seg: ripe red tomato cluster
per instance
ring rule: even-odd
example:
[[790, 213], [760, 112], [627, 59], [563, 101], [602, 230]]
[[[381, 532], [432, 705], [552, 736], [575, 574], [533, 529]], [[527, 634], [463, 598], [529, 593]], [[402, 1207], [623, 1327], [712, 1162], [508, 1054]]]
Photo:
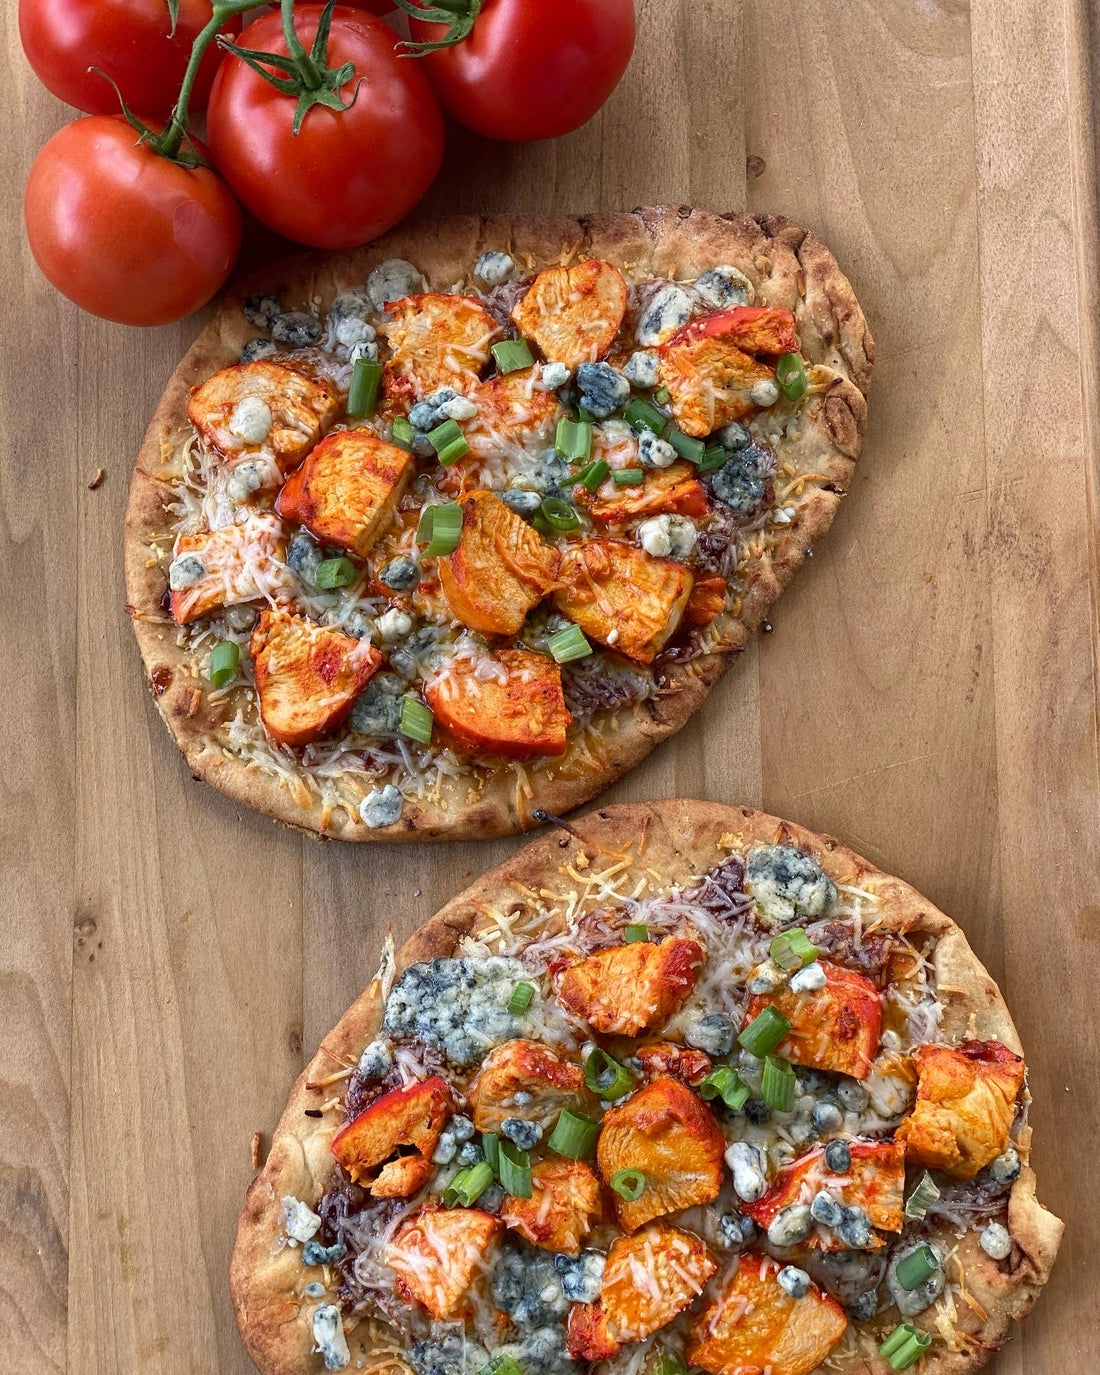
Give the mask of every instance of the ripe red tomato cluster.
[[[19, 31], [30, 66], [54, 95], [88, 113], [50, 138], [33, 165], [25, 193], [25, 219], [31, 250], [48, 280], [83, 308], [122, 323], [152, 325], [176, 320], [202, 306], [223, 285], [241, 245], [241, 204], [276, 232], [313, 247], [336, 248], [366, 243], [401, 219], [423, 195], [439, 168], [445, 144], [441, 104], [453, 118], [487, 137], [524, 141], [561, 136], [585, 123], [607, 99], [631, 59], [635, 29], [633, 0], [466, 0], [467, 14], [450, 19], [429, 0], [397, 0], [410, 14], [409, 27], [416, 58], [379, 15], [396, 8], [390, 0], [346, 0], [335, 7], [320, 63], [315, 46], [325, 6], [296, 3], [292, 6], [293, 51], [285, 33], [287, 2], [254, 20], [238, 36], [243, 0], [19, 0]], [[303, 102], [210, 39], [217, 28], [243, 48], [285, 60], [269, 71], [285, 84], [290, 59], [310, 95]], [[190, 113], [206, 107], [207, 146], [192, 138], [177, 110], [177, 95], [188, 84]], [[196, 40], [205, 32], [208, 45], [189, 83], [186, 74]]]

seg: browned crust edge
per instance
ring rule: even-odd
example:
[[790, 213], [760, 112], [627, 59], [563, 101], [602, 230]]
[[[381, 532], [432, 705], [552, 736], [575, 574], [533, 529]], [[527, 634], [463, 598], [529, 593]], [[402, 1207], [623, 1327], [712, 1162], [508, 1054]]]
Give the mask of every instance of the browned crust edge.
[[[474, 839], [529, 829], [537, 807], [560, 814], [593, 798], [684, 725], [765, 617], [766, 612], [828, 529], [850, 483], [866, 430], [866, 399], [874, 357], [873, 340], [852, 289], [826, 245], [783, 217], [721, 215], [687, 207], [660, 206], [622, 214], [576, 217], [460, 218], [398, 230], [369, 247], [340, 254], [304, 255], [266, 269], [236, 287], [174, 371], [150, 424], [134, 469], [125, 526], [125, 580], [127, 605], [149, 681], [167, 669], [172, 684], [154, 700], [196, 779], [208, 782], [236, 801], [319, 837], [359, 840]], [[618, 729], [608, 735], [606, 765], [566, 779], [531, 778], [535, 794], [520, 811], [513, 776], [504, 772], [475, 803], [444, 810], [410, 802], [398, 824], [373, 831], [343, 812], [325, 824], [320, 800], [303, 809], [276, 778], [226, 753], [210, 736], [218, 723], [183, 667], [187, 655], [175, 644], [175, 629], [161, 609], [166, 574], [149, 560], [150, 540], [166, 533], [165, 486], [155, 477], [165, 454], [183, 442], [188, 391], [219, 368], [236, 361], [243, 343], [254, 333], [244, 321], [240, 304], [251, 291], [271, 291], [291, 306], [330, 301], [340, 288], [363, 281], [373, 265], [391, 255], [410, 258], [436, 287], [460, 281], [483, 248], [505, 245], [539, 265], [560, 260], [563, 246], [658, 273], [673, 271], [686, 278], [722, 261], [736, 264], [752, 279], [760, 300], [795, 310], [805, 356], [820, 368], [821, 389], [805, 441], [818, 475], [791, 503], [798, 512], [774, 551], [759, 560], [738, 617], [724, 616], [724, 648], [689, 664], [669, 667], [667, 692], [619, 716]]]
[[[623, 852], [644, 837], [644, 865], [675, 880], [707, 870], [726, 852], [720, 838], [731, 834], [750, 842], [790, 841], [816, 857], [834, 881], [860, 884], [882, 898], [884, 926], [937, 937], [934, 961], [947, 1036], [998, 1039], [1020, 1052], [1020, 1041], [1003, 997], [956, 924], [903, 881], [887, 875], [841, 843], [754, 809], [690, 800], [669, 800], [607, 807], [583, 816], [575, 824], [576, 836], [557, 830], [532, 841], [453, 899], [412, 936], [396, 957], [396, 973], [415, 962], [452, 954], [459, 940], [484, 920], [484, 908], [516, 903], [516, 883], [537, 891], [558, 867], [584, 853], [592, 860], [602, 851]], [[304, 1116], [305, 1108], [316, 1108], [332, 1090], [313, 1091], [307, 1086], [354, 1060], [378, 1030], [383, 999], [377, 976], [324, 1040], [296, 1084], [275, 1133], [267, 1162], [250, 1186], [241, 1216], [230, 1271], [232, 1299], [245, 1346], [262, 1375], [302, 1375], [315, 1369], [308, 1319], [315, 1302], [300, 1298], [301, 1269], [296, 1252], [278, 1249], [281, 1198], [288, 1193], [314, 1204], [332, 1175], [329, 1145], [339, 1124], [331, 1113], [322, 1121]], [[968, 1351], [953, 1353], [937, 1347], [920, 1368], [929, 1375], [958, 1375], [978, 1369], [1008, 1339], [1011, 1324], [1028, 1314], [1050, 1274], [1064, 1225], [1037, 1202], [1035, 1177], [1027, 1161], [1009, 1196], [1010, 1229], [1015, 1243], [1009, 1263], [1002, 1266], [983, 1255], [970, 1233], [963, 1240], [968, 1291], [987, 1316], [985, 1321], [960, 1304], [960, 1326], [974, 1342]], [[407, 1369], [390, 1355], [380, 1355], [361, 1327], [350, 1335], [353, 1366], [361, 1356], [370, 1371]], [[889, 1368], [874, 1350], [854, 1355], [844, 1369], [851, 1375], [878, 1375]]]

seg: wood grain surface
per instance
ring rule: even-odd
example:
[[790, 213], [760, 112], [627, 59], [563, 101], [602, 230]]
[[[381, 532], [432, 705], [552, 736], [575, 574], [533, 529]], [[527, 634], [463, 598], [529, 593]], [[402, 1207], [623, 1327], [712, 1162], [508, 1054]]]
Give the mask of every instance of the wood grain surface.
[[[858, 480], [828, 539], [694, 723], [612, 791], [616, 800], [681, 794], [756, 804], [837, 836], [914, 884], [960, 921], [1007, 994], [1029, 1054], [1041, 1196], [1069, 1222], [1055, 1276], [1035, 1315], [991, 1365], [998, 1375], [1075, 1375], [1096, 1368], [1100, 1330], [1095, 1284], [1100, 1198], [1090, 1178], [1100, 1134], [1100, 1048], [1094, 977], [1100, 941], [1100, 789], [1097, 732], [1097, 186], [1090, 69], [1100, 66], [1100, 14], [1085, 0], [639, 0], [639, 49], [619, 92], [590, 126], [557, 144], [495, 147], [453, 130], [446, 171], [420, 211], [590, 211], [663, 201], [788, 214], [822, 235], [851, 276], [879, 343], [870, 432]], [[123, 604], [120, 531], [130, 463], [162, 385], [202, 321], [141, 333], [82, 316], [39, 278], [21, 234], [19, 187], [38, 146], [68, 117], [22, 63], [12, 2], [4, 7], [2, 294], [0, 501], [0, 817], [0, 1342], [8, 1371], [84, 1375], [236, 1375], [247, 1370], [226, 1297], [226, 1268], [254, 1130], [270, 1131], [298, 1067], [372, 971], [387, 923], [402, 936], [516, 843], [384, 849], [322, 845], [285, 832], [192, 782], [149, 700]], [[273, 248], [256, 237], [249, 261]]]

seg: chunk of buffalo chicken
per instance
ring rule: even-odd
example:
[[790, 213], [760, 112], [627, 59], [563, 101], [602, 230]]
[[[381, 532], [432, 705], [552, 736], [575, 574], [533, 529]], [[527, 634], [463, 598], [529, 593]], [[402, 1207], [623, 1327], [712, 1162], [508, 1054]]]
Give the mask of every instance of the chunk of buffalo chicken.
[[[895, 1141], [857, 1141], [848, 1142], [852, 1167], [842, 1175], [830, 1170], [825, 1161], [825, 1147], [817, 1147], [781, 1168], [765, 1194], [755, 1202], [742, 1204], [741, 1209], [765, 1231], [783, 1209], [797, 1203], [810, 1204], [819, 1191], [825, 1190], [846, 1206], [859, 1206], [867, 1212], [873, 1228], [898, 1233], [904, 1224], [905, 1146]], [[818, 1226], [804, 1244], [810, 1248], [826, 1250], [845, 1250], [845, 1243], [830, 1229]], [[886, 1243], [876, 1237], [870, 1249], [878, 1249]]]
[[269, 512], [257, 512], [241, 522], [215, 530], [180, 536], [176, 544], [174, 561], [191, 555], [202, 565], [202, 575], [189, 586], [170, 592], [171, 615], [177, 624], [186, 624], [221, 607], [247, 602], [276, 592], [290, 582], [283, 561], [287, 544], [281, 520]]
[[[555, 393], [534, 388], [536, 368], [529, 368], [494, 376], [479, 385], [469, 397], [478, 407], [478, 415], [462, 427], [473, 459], [490, 459], [518, 448], [544, 447], [552, 442], [558, 420], [565, 412]], [[470, 466], [470, 458], [462, 458], [457, 466]]]
[[707, 953], [704, 946], [697, 940], [672, 935], [659, 943], [633, 942], [598, 950], [565, 967], [556, 978], [556, 993], [559, 1003], [601, 1033], [633, 1036], [662, 1024], [680, 1008], [692, 990]]
[[688, 1363], [713, 1375], [807, 1375], [817, 1369], [844, 1333], [848, 1323], [841, 1306], [812, 1283], [803, 1298], [793, 1298], [777, 1281], [781, 1265], [768, 1257], [749, 1254], [741, 1258], [736, 1271], [715, 1299], [705, 1306], [694, 1326], [685, 1351]]
[[919, 1075], [915, 1107], [896, 1132], [897, 1140], [906, 1142], [909, 1160], [916, 1165], [941, 1169], [959, 1178], [970, 1179], [1007, 1148], [1017, 1098], [1025, 1077], [1025, 1061], [998, 1041], [969, 1041], [957, 1046], [923, 1045], [912, 1056]]
[[315, 741], [338, 727], [350, 712], [355, 700], [381, 663], [381, 655], [368, 644], [277, 607], [264, 610], [250, 640], [261, 719], [269, 737], [281, 744], [296, 747]]
[[379, 1198], [408, 1197], [428, 1182], [432, 1171], [432, 1158], [441, 1134], [455, 1107], [450, 1089], [442, 1077], [433, 1077], [386, 1093], [361, 1112], [334, 1137], [330, 1151], [352, 1180]]
[[694, 475], [695, 469], [685, 461], [676, 461], [667, 468], [648, 470], [644, 481], [634, 486], [619, 487], [610, 476], [593, 495], [582, 486], [574, 488], [576, 500], [587, 508], [593, 521], [606, 525], [621, 525], [637, 519], [659, 514], [678, 514], [698, 518], [706, 515], [708, 504], [705, 491]]
[[791, 1029], [775, 1052], [794, 1063], [826, 1071], [843, 1073], [860, 1080], [868, 1076], [879, 1045], [882, 1015], [882, 1000], [874, 986], [865, 976], [822, 959], [820, 966], [826, 977], [825, 986], [818, 990], [799, 993], [784, 986], [774, 992], [752, 997], [747, 1008], [746, 1025], [768, 1005], [778, 1008], [791, 1023]]
[[582, 363], [596, 361], [609, 351], [620, 328], [627, 304], [626, 284], [620, 272], [609, 263], [596, 259], [588, 259], [570, 268], [554, 267], [541, 271], [512, 311], [512, 319], [525, 337], [536, 344], [543, 357], [574, 369]]
[[363, 558], [390, 521], [416, 464], [411, 453], [384, 442], [368, 429], [341, 430], [324, 438], [285, 483], [276, 503], [279, 513], [306, 526], [320, 541], [349, 550]]
[[[515, 1039], [494, 1047], [485, 1059], [468, 1095], [475, 1125], [481, 1132], [498, 1132], [505, 1119], [518, 1116], [539, 1124], [548, 1135], [563, 1108], [567, 1108], [586, 1116], [596, 1116], [596, 1100], [586, 1085], [584, 1073], [580, 1065], [564, 1059], [547, 1046], [531, 1040]], [[517, 1103], [516, 1094], [524, 1095]]]
[[602, 1185], [591, 1167], [582, 1161], [550, 1157], [537, 1162], [532, 1168], [532, 1195], [526, 1199], [506, 1196], [500, 1214], [506, 1226], [518, 1232], [533, 1245], [557, 1253], [577, 1255], [593, 1226], [603, 1217]]
[[334, 384], [271, 361], [260, 361], [229, 367], [218, 372], [192, 391], [187, 415], [203, 438], [226, 456], [237, 457], [244, 451], [270, 451], [284, 472], [297, 465], [337, 418], [341, 406]]
[[472, 1291], [492, 1265], [497, 1237], [504, 1227], [500, 1219], [479, 1209], [424, 1208], [400, 1226], [384, 1250], [384, 1258], [397, 1275], [397, 1291], [406, 1303], [418, 1302], [437, 1320], [451, 1319], [464, 1313], [471, 1305]]
[[721, 612], [725, 606], [726, 590], [726, 580], [719, 574], [697, 578], [684, 613], [684, 620], [689, 624], [696, 626], [704, 626], [710, 624]]
[[440, 293], [429, 293], [405, 297], [387, 305], [392, 319], [381, 327], [391, 349], [391, 357], [384, 367], [384, 388], [387, 398], [408, 406], [446, 386], [462, 393], [476, 385], [480, 372], [490, 358], [490, 346], [501, 332], [498, 323], [479, 301], [469, 297]]
[[[562, 755], [566, 750], [568, 728], [572, 718], [565, 705], [559, 665], [545, 655], [518, 649], [503, 649], [475, 663], [459, 658], [425, 685], [425, 696], [438, 721], [460, 747], [473, 752], [515, 758]], [[496, 665], [500, 673], [489, 672], [487, 667]]]
[[462, 498], [462, 522], [460, 543], [453, 553], [440, 559], [438, 566], [442, 588], [453, 615], [470, 629], [489, 635], [516, 635], [522, 627], [528, 612], [554, 588], [561, 560], [557, 550], [544, 542], [537, 532], [490, 491], [474, 491]]
[[681, 429], [693, 436], [704, 436], [732, 421], [741, 419], [756, 408], [750, 392], [757, 382], [774, 380], [774, 369], [756, 360], [738, 344], [738, 332], [723, 324], [727, 316], [737, 312], [725, 312], [689, 323], [660, 348], [660, 381], [670, 394], [669, 406]]
[[643, 1071], [648, 1079], [668, 1074], [689, 1086], [697, 1086], [712, 1069], [712, 1060], [704, 1052], [674, 1042], [660, 1041], [635, 1047], [634, 1056], [641, 1062]]
[[593, 1361], [613, 1358], [625, 1343], [642, 1341], [670, 1322], [694, 1301], [716, 1270], [716, 1262], [703, 1242], [696, 1235], [663, 1223], [653, 1223], [631, 1236], [617, 1239], [609, 1250], [598, 1302], [573, 1305], [568, 1319], [567, 1346], [574, 1359]]
[[777, 356], [799, 350], [799, 342], [793, 314], [786, 309], [751, 306], [740, 306], [697, 319], [684, 328], [682, 335], [691, 331], [698, 337], [718, 337], [734, 343], [749, 353]]
[[625, 541], [593, 539], [567, 544], [561, 561], [560, 586], [554, 593], [554, 603], [561, 613], [577, 623], [585, 634], [630, 659], [650, 664], [679, 626], [695, 581], [691, 571], [671, 559], [654, 557]]
[[624, 1169], [639, 1170], [646, 1178], [642, 1194], [634, 1202], [616, 1195], [615, 1206], [620, 1227], [630, 1233], [654, 1218], [715, 1199], [721, 1187], [725, 1140], [711, 1112], [685, 1085], [670, 1077], [659, 1077], [637, 1091], [623, 1105], [610, 1109], [604, 1116], [597, 1148], [598, 1167], [606, 1181]]

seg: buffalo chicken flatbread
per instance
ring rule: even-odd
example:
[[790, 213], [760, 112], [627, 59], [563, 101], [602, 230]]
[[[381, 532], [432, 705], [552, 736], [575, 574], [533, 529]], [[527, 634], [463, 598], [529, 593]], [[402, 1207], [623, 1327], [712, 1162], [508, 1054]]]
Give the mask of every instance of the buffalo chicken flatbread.
[[1001, 996], [956, 926], [915, 892], [833, 841], [748, 809], [681, 801], [611, 808], [530, 845], [442, 910], [393, 958], [325, 1041], [296, 1087], [242, 1215], [230, 1278], [241, 1333], [263, 1375], [342, 1369], [456, 1375], [762, 1375], [919, 1370], [954, 1375], [980, 1367], [1034, 1302], [1055, 1258], [1062, 1224], [1038, 1204], [1030, 1167], [1026, 1061]]
[[127, 538], [128, 603], [157, 703], [196, 775], [289, 823], [349, 839], [484, 835], [527, 826], [538, 807], [561, 812], [595, 794], [686, 720], [831, 522], [861, 449], [874, 345], [848, 283], [821, 242], [787, 221], [658, 209], [589, 219], [453, 221], [405, 231], [360, 252], [304, 258], [268, 272], [228, 300], [177, 370], [148, 433], [133, 481]]

